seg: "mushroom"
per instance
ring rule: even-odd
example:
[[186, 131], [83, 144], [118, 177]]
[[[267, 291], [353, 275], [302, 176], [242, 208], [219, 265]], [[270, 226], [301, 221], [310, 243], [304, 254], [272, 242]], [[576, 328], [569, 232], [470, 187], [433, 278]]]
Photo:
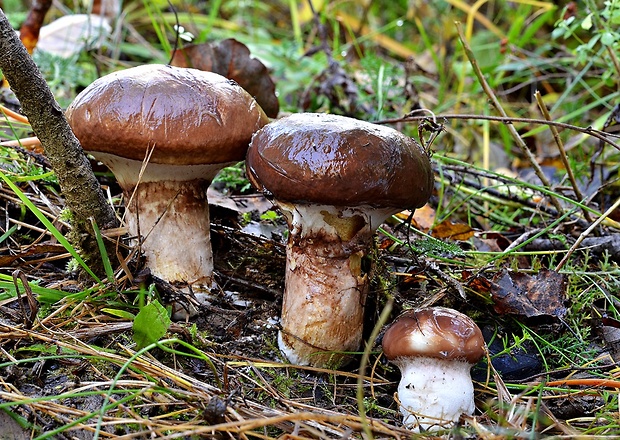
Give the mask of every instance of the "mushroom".
[[417, 432], [424, 430], [436, 430], [452, 426], [464, 414], [472, 415], [474, 411], [474, 390], [470, 372], [472, 366], [482, 358], [486, 351], [486, 347], [481, 331], [471, 318], [461, 313], [448, 308], [434, 307], [408, 311], [399, 317], [384, 334], [382, 344], [385, 357], [399, 367], [401, 374], [401, 380], [398, 387], [398, 397], [404, 425]]
[[145, 65], [110, 74], [98, 79], [79, 94], [67, 110], [67, 119], [84, 149], [112, 171], [123, 191], [126, 203], [126, 222], [131, 236], [136, 237], [152, 274], [174, 284], [189, 285], [198, 290], [212, 287], [213, 259], [210, 238], [210, 226], [207, 188], [219, 170], [244, 159], [252, 134], [268, 122], [268, 118], [252, 97], [235, 82], [217, 74], [200, 70], [159, 65]]
[[404, 209], [420, 207], [429, 199], [434, 179], [428, 155], [418, 143], [394, 129], [341, 116], [305, 113], [288, 116], [266, 126], [254, 135], [246, 159], [247, 174], [253, 185], [267, 195], [283, 213], [289, 225], [284, 296], [278, 340], [279, 348], [293, 364], [334, 367], [347, 362], [349, 353], [359, 350], [362, 339], [364, 307], [368, 289], [368, 267], [363, 261], [372, 245], [374, 232], [388, 217]]

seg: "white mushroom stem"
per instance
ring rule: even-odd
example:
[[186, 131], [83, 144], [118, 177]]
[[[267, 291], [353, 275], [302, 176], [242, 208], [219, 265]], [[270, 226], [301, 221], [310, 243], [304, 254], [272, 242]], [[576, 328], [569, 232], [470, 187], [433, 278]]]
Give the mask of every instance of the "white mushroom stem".
[[140, 237], [134, 243], [139, 244], [146, 259], [146, 265], [153, 275], [172, 283], [187, 284], [198, 290], [211, 288], [213, 278], [213, 259], [210, 235], [210, 221], [207, 188], [219, 170], [231, 164], [181, 166], [158, 164], [149, 164], [142, 170], [142, 162], [124, 159], [102, 153], [94, 153], [95, 157], [111, 169], [123, 190], [127, 205], [125, 220], [131, 237]]
[[321, 367], [334, 367], [346, 362], [348, 353], [359, 351], [362, 339], [364, 308], [368, 287], [368, 276], [362, 266], [362, 258], [367, 254], [376, 228], [390, 215], [394, 213], [394, 209], [376, 209], [368, 207], [348, 208], [320, 205], [305, 205], [276, 202], [287, 218], [290, 230], [287, 252], [285, 287], [281, 319], [281, 330], [278, 337], [279, 347], [291, 363], [302, 365], [311, 365]]
[[209, 210], [206, 192], [209, 182], [199, 181], [189, 182], [147, 182], [139, 184], [131, 200], [126, 218], [126, 224], [132, 237], [140, 237], [142, 251], [152, 275], [173, 283], [179, 282], [198, 287], [205, 286], [210, 287], [212, 280], [213, 260], [209, 230], [210, 226]]
[[393, 361], [399, 368], [402, 376], [398, 388], [398, 398], [400, 402], [400, 410], [404, 417], [403, 424], [408, 428], [416, 432], [428, 430], [432, 431], [450, 427], [459, 420], [461, 414], [473, 415], [475, 409], [474, 398], [474, 390], [470, 372], [472, 365], [466, 361], [460, 360], [449, 360], [424, 357], [403, 358]]

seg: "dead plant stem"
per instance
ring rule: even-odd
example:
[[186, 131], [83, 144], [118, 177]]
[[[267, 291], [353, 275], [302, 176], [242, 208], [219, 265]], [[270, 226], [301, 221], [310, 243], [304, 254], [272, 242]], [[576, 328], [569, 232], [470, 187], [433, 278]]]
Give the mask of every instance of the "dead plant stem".
[[12, 119], [15, 121], [20, 122], [25, 124], [29, 124], [28, 118], [24, 116], [7, 108], [4, 106], [0, 105], [0, 113], [2, 113], [7, 117]]
[[[508, 117], [500, 102], [486, 80], [478, 65], [477, 60], [462, 31], [460, 23], [456, 21], [456, 26], [459, 36], [467, 57], [483, 89], [489, 98], [492, 104], [501, 115], [503, 117]], [[509, 124], [507, 128], [522, 153], [528, 160], [532, 168], [544, 186], [551, 187], [550, 182], [544, 174], [534, 155], [529, 149], [513, 125]], [[559, 213], [563, 213], [563, 208], [557, 199], [549, 194], [549, 200], [558, 211]]]
[[552, 381], [546, 383], [545, 386], [549, 387], [562, 386], [579, 386], [600, 387], [613, 388], [620, 389], [620, 381], [613, 380], [600, 378], [584, 378], [580, 379], [568, 379]]
[[[561, 122], [553, 121], [548, 121], [544, 119], [503, 116], [478, 115], [474, 114], [438, 114], [434, 116], [438, 120], [444, 119], [445, 120], [457, 119], [468, 120], [487, 120], [501, 122], [508, 125], [515, 123], [519, 123], [554, 126], [575, 131], [586, 134], [596, 138], [601, 141], [606, 143], [620, 151], [620, 145], [614, 142], [609, 139], [610, 134], [594, 128], [591, 126], [585, 127], [581, 127]], [[401, 118], [397, 118], [387, 119], [375, 122], [378, 124], [392, 124], [404, 122], [422, 121], [429, 118], [425, 116], [413, 116], [409, 115]]]
[[22, 110], [37, 137], [41, 140], [45, 153], [55, 172], [67, 206], [73, 214], [73, 228], [71, 238], [74, 246], [80, 250], [85, 261], [90, 262], [94, 272], [103, 273], [103, 266], [100, 251], [88, 219], [93, 217], [100, 228], [105, 229], [118, 226], [114, 210], [107, 202], [100, 185], [93, 172], [90, 164], [66, 120], [63, 112], [38, 68], [19, 39], [4, 12], [0, 7], [0, 68], [22, 106]]
[[620, 206], [620, 198], [618, 198], [615, 203], [611, 206], [593, 223], [583, 232], [580, 235], [558, 264], [555, 270], [558, 271], [564, 266], [570, 257], [588, 235], [596, 228], [614, 211]]
[[[570, 182], [576, 197], [578, 201], [583, 201], [584, 197], [580, 190], [571, 167], [569, 163], [564, 145], [556, 127], [552, 125], [548, 125], [550, 129], [559, 151], [561, 160], [566, 170]], [[539, 108], [545, 119], [549, 121], [551, 120], [551, 116], [547, 108], [539, 91], [537, 90], [534, 95]], [[582, 209], [585, 218], [588, 222], [592, 222], [592, 219], [589, 213], [586, 209]]]

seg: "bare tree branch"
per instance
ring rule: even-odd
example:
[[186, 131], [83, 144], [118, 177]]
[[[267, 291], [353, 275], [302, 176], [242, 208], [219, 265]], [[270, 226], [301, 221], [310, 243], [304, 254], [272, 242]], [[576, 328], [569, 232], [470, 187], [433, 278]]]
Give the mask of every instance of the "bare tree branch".
[[63, 111], [57, 102], [40, 72], [12, 27], [2, 9], [0, 9], [0, 68], [22, 106], [22, 111], [28, 118], [34, 132], [40, 140], [46, 155], [56, 174], [67, 206], [73, 213], [73, 229], [72, 240], [87, 262], [90, 262], [95, 273], [102, 273], [99, 269], [101, 259], [89, 220], [92, 217], [102, 230], [117, 226], [117, 221], [113, 209], [106, 201], [104, 194], [78, 141], [65, 119]]

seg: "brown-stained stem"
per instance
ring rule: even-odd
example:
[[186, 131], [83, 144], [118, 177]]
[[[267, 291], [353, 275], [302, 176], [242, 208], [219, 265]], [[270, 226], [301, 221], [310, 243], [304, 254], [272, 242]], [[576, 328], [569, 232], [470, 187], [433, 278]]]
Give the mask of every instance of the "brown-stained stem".
[[[460, 41], [465, 51], [467, 57], [483, 89], [489, 98], [492, 104], [503, 117], [509, 117], [486, 80], [479, 67], [476, 58], [463, 33], [461, 28], [460, 23], [456, 22], [456, 26]], [[544, 174], [536, 159], [516, 130], [513, 125], [507, 125], [507, 129], [515, 141], [522, 153], [528, 160], [532, 168], [544, 186], [551, 187], [550, 182]], [[560, 213], [564, 210], [556, 197], [549, 195], [549, 200]]]
[[67, 206], [73, 213], [73, 224], [72, 239], [73, 243], [81, 252], [86, 261], [92, 263], [95, 273], [104, 274], [100, 252], [88, 219], [93, 218], [101, 230], [117, 226], [117, 220], [113, 209], [107, 202], [103, 192], [77, 139], [66, 121], [63, 110], [56, 101], [41, 73], [14, 31], [2, 9], [0, 9], [0, 68], [22, 106], [22, 110], [40, 141], [56, 175]]
[[[584, 197], [580, 190], [571, 167], [568, 160], [565, 148], [558, 131], [556, 127], [550, 124], [549, 129], [550, 129], [559, 151], [561, 160], [566, 170], [570, 182], [576, 197], [578, 201], [583, 202]], [[550, 121], [551, 117], [539, 91], [537, 90], [534, 95], [540, 110], [546, 120]], [[583, 209], [584, 218], [591, 223], [592, 219], [587, 209]]]

